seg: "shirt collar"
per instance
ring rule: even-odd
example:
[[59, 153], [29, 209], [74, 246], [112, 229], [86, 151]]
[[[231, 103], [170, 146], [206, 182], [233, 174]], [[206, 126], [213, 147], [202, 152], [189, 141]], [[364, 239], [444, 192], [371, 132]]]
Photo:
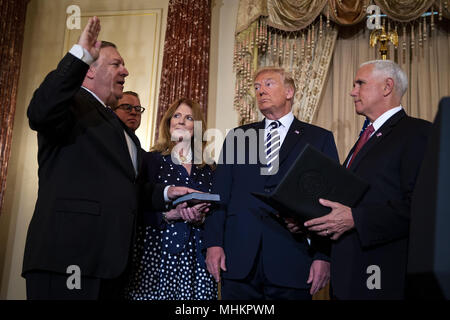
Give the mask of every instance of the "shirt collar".
[[397, 107], [393, 107], [395, 108], [390, 109], [377, 118], [372, 124], [374, 128], [374, 131], [376, 131], [390, 118], [395, 114], [404, 108], [400, 105]]
[[105, 107], [107, 107], [106, 105], [95, 93], [83, 86], [80, 86], [84, 89], [90, 93]]
[[289, 128], [294, 119], [294, 115], [293, 115], [292, 111], [290, 112], [279, 119], [275, 120], [270, 120], [266, 118], [265, 119], [265, 129], [267, 129], [271, 123], [278, 120], [281, 124], [280, 127], [282, 126], [285, 128]]

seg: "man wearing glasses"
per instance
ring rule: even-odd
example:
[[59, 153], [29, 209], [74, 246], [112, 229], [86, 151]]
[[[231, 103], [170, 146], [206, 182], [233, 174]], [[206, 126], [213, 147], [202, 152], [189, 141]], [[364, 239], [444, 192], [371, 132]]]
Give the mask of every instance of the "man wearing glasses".
[[141, 105], [139, 97], [137, 93], [132, 91], [127, 91], [123, 93], [123, 98], [119, 99], [117, 107], [114, 108], [114, 111], [120, 119], [127, 127], [133, 131], [133, 132], [137, 130], [140, 125], [141, 121], [141, 114], [146, 110]]

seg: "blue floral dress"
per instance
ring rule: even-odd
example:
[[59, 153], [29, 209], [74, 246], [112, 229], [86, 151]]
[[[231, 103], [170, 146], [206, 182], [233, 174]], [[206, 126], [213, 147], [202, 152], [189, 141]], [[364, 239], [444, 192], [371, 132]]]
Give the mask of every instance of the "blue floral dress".
[[[202, 231], [203, 225], [196, 227], [189, 223], [182, 221], [178, 221], [168, 224], [163, 221], [161, 212], [144, 212], [143, 221], [138, 227], [137, 236], [133, 252], [131, 271], [128, 284], [125, 289], [125, 298], [131, 300], [206, 300], [217, 299], [217, 287], [213, 277], [209, 273], [206, 268], [204, 254], [206, 250], [202, 243]], [[170, 155], [164, 156], [159, 153], [152, 152], [145, 155], [144, 162], [144, 173], [150, 182], [168, 185], [184, 186], [205, 192], [210, 192], [212, 185], [212, 172], [209, 166], [200, 167], [193, 164], [190, 176], [184, 167], [173, 163]]]

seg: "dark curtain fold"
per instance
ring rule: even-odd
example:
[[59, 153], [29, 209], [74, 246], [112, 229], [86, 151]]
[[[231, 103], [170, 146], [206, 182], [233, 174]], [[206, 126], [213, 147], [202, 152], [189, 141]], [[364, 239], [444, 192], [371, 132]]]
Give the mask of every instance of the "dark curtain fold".
[[169, 5], [164, 50], [162, 71], [161, 76], [158, 108], [156, 128], [156, 139], [158, 135], [159, 123], [163, 115], [171, 104], [177, 99], [181, 97], [186, 97], [196, 101], [201, 105], [205, 118], [207, 114], [208, 85], [211, 12], [211, 0], [170, 0]]
[[29, 0], [0, 0], [0, 69], [0, 136], [0, 214], [2, 206], [5, 192], [7, 170], [11, 147], [11, 142], [18, 87], [25, 23], [26, 11], [27, 4]]

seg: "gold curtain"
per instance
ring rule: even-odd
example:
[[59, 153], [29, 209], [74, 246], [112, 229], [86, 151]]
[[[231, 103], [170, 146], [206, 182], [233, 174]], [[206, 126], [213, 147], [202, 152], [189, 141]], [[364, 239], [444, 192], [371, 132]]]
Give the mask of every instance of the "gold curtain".
[[25, 21], [26, 11], [28, 0], [0, 0], [0, 59], [1, 63], [0, 82], [0, 180], [0, 214], [3, 202], [3, 197], [5, 193], [8, 162], [10, 154], [11, 142], [16, 102], [22, 50]]
[[267, 16], [267, 2], [260, 0], [240, 0], [238, 10], [236, 24], [236, 34], [238, 34], [245, 30], [249, 28], [251, 24], [260, 18], [260, 16]]
[[274, 0], [240, 0], [237, 16], [236, 27], [236, 35], [245, 30], [255, 21], [263, 16], [269, 18], [267, 24], [281, 30], [292, 31], [303, 29], [315, 20], [321, 12], [331, 20], [341, 25], [350, 25], [358, 23], [366, 16], [366, 9], [372, 0]]
[[237, 37], [234, 58], [234, 69], [237, 75], [236, 84], [236, 92], [234, 102], [235, 108], [239, 114], [241, 124], [257, 121], [260, 115], [256, 106], [253, 87], [254, 72], [259, 68], [265, 66], [274, 66], [281, 67], [293, 74], [297, 89], [293, 109], [294, 115], [304, 121], [311, 122], [321, 94], [323, 85], [333, 51], [334, 45], [337, 35], [337, 28], [333, 23], [326, 26], [321, 15], [317, 22], [300, 31], [287, 32], [267, 26], [267, 18], [261, 18], [253, 23]]
[[331, 20], [341, 25], [353, 25], [359, 23], [366, 15], [366, 10], [369, 4], [370, 4], [370, 0], [345, 0], [339, 1], [333, 0], [335, 1], [328, 1], [328, 5], [324, 9], [325, 15], [329, 16]]
[[209, 60], [211, 14], [211, 0], [170, 0], [169, 4], [167, 22], [167, 27], [165, 39], [162, 72], [161, 78], [155, 140], [157, 139], [159, 123], [162, 117], [170, 105], [177, 99], [181, 97], [189, 98], [198, 102], [202, 108], [206, 120], [208, 93]]
[[[293, 114], [299, 119], [306, 122], [311, 123], [319, 102], [333, 53], [338, 31], [337, 26], [333, 25], [327, 28], [329, 29], [323, 35], [317, 36], [316, 34], [317, 43], [312, 49], [311, 57], [304, 59], [301, 63], [293, 64], [293, 67], [283, 66], [292, 72], [297, 83], [297, 90], [295, 96], [293, 107]], [[311, 31], [314, 32], [314, 27]]]
[[448, 0], [436, 0], [434, 6], [434, 8], [439, 10], [440, 19], [441, 19], [443, 15], [445, 18], [450, 19], [450, 1]]
[[357, 23], [363, 19], [369, 0], [322, 0], [318, 1], [304, 0], [241, 0], [239, 5], [236, 29], [236, 38], [234, 60], [234, 69], [236, 73], [236, 84], [234, 106], [239, 115], [240, 125], [258, 120], [259, 116], [255, 102], [253, 90], [253, 74], [259, 67], [271, 65], [280, 66], [292, 72], [297, 83], [297, 93], [294, 102], [293, 112], [300, 119], [307, 122], [311, 122], [318, 104], [333, 52], [334, 45], [337, 35], [337, 28], [330, 20], [349, 25]]
[[[243, 45], [239, 47], [238, 54], [235, 58], [238, 75], [237, 87], [241, 89], [235, 99], [235, 105], [245, 123], [258, 120], [257, 106], [254, 102], [253, 83], [253, 65], [257, 68], [268, 66], [281, 67], [293, 74], [296, 84], [296, 94], [294, 99], [293, 112], [295, 116], [303, 121], [311, 122], [321, 94], [323, 85], [331, 59], [338, 30], [334, 24], [326, 26], [321, 17], [316, 23], [301, 31], [295, 32], [283, 32], [277, 29], [267, 27], [263, 20], [255, 24], [249, 33], [244, 36]], [[243, 57], [239, 62], [239, 56]]]
[[[366, 61], [378, 58], [378, 50], [369, 46], [367, 40], [370, 34], [370, 29], [356, 27], [341, 28], [336, 43], [334, 53], [320, 102], [313, 123], [333, 131], [341, 162], [343, 161], [356, 140], [365, 118], [355, 114], [353, 100], [349, 94], [352, 89], [354, 76], [360, 64]], [[450, 27], [447, 21], [437, 21], [433, 31], [429, 27], [427, 40], [423, 42], [422, 46], [418, 46], [419, 30], [418, 26], [414, 28], [414, 36], [412, 36], [410, 26], [405, 29], [407, 33], [403, 34], [403, 28], [399, 28], [399, 35], [401, 42], [406, 36], [406, 47], [405, 51], [402, 44], [397, 50], [391, 48], [391, 56], [407, 74], [409, 83], [407, 91], [402, 101], [403, 106], [409, 115], [432, 121], [434, 120], [440, 98], [444, 96], [450, 96]], [[415, 42], [414, 46], [410, 45]]]
[[419, 18], [423, 13], [429, 9], [432, 4], [433, 4], [434, 0], [374, 0], [375, 4], [379, 6], [382, 12], [386, 14], [391, 19], [402, 22], [407, 22]]
[[[237, 34], [247, 29], [251, 24], [262, 16], [269, 17], [267, 24], [280, 29], [288, 31], [299, 30], [305, 28], [308, 24], [313, 22], [321, 12], [339, 25], [352, 25], [361, 21], [366, 15], [366, 9], [372, 2], [372, 0], [260, 0], [240, 0], [236, 25], [236, 32]], [[374, 1], [389, 18], [396, 21], [407, 22], [418, 18], [433, 5], [434, 9], [439, 11], [440, 16], [450, 19], [450, 0], [373, 0]]]
[[327, 0], [305, 0], [301, 1], [297, 0], [272, 0], [267, 2], [268, 18], [267, 24], [278, 29], [288, 31], [294, 31], [302, 29], [311, 24], [323, 9], [326, 4]]
[[[293, 72], [299, 89], [293, 112], [301, 119], [309, 122], [313, 119], [322, 90], [325, 76], [327, 75], [329, 62], [333, 53], [336, 26], [331, 26], [333, 21], [343, 30], [347, 27], [361, 22], [366, 16], [366, 10], [372, 0], [322, 0], [318, 1], [304, 0], [240, 0], [236, 28], [234, 66], [236, 74], [236, 84], [234, 106], [239, 115], [240, 124], [256, 121], [259, 117], [252, 88], [253, 75], [257, 68], [267, 65], [281, 66]], [[382, 24], [388, 32], [392, 29], [401, 35], [399, 48], [402, 52], [402, 62], [405, 63], [407, 48], [420, 48], [424, 46], [437, 21], [449, 17], [449, 0], [374, 0], [388, 17], [382, 18]], [[420, 16], [430, 8], [438, 11], [439, 15]], [[300, 58], [302, 49], [311, 59]], [[326, 21], [326, 29], [322, 25], [322, 21]], [[398, 56], [398, 49], [392, 55]], [[376, 53], [373, 58], [381, 58]], [[305, 83], [305, 79], [314, 79]], [[324, 37], [319, 37], [318, 32]], [[411, 39], [406, 43], [406, 38]]]

